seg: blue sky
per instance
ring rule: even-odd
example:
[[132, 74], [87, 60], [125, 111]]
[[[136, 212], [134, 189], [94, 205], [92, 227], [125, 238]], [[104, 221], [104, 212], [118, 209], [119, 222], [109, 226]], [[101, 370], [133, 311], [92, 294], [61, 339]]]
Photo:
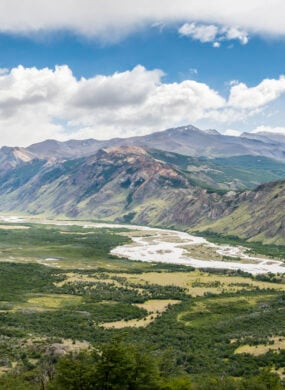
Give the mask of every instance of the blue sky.
[[[56, 2], [44, 11], [44, 6], [54, 3], [40, 0], [43, 10], [27, 8], [31, 0], [22, 0], [23, 11], [22, 16], [15, 16], [18, 3], [14, 0], [3, 0], [0, 22], [0, 114], [1, 143], [23, 145], [49, 138], [65, 139], [70, 138], [104, 138], [140, 135], [179, 125], [193, 124], [205, 128], [215, 128], [224, 133], [237, 135], [244, 131], [271, 131], [285, 133], [285, 114], [283, 109], [285, 101], [285, 31], [279, 15], [284, 7], [280, 1], [272, 0], [279, 8], [275, 14], [267, 1], [231, 1], [233, 10], [225, 14], [223, 6], [230, 3], [219, 0], [210, 17], [197, 2], [178, 1], [179, 15], [166, 0], [166, 10], [154, 6], [162, 3], [144, 1], [147, 10], [139, 12], [126, 0], [120, 2], [123, 7], [106, 11], [101, 1], [73, 1], [74, 8], [65, 16], [64, 8], [71, 0], [62, 0], [63, 9], [56, 8]], [[252, 17], [246, 8], [253, 5], [257, 15]], [[203, 0], [205, 8], [214, 4], [208, 0]], [[271, 14], [272, 24], [267, 24], [267, 19]]]
[[[285, 38], [267, 38], [263, 39], [257, 36], [251, 36], [248, 45], [242, 45], [237, 41], [223, 43], [220, 48], [213, 48], [211, 43], [202, 43], [187, 37], [180, 36], [177, 32], [177, 27], [166, 28], [162, 31], [153, 27], [146, 30], [132, 35], [116, 43], [103, 43], [97, 40], [84, 37], [65, 31], [30, 37], [0, 33], [0, 68], [12, 68], [21, 64], [26, 67], [31, 67], [35, 66], [39, 68], [48, 67], [52, 68], [56, 65], [68, 64], [77, 78], [84, 77], [91, 77], [97, 74], [110, 74], [127, 70], [132, 68], [139, 64], [143, 65], [148, 69], [161, 68], [166, 74], [165, 78], [167, 82], [181, 81], [188, 78], [193, 78], [209, 84], [223, 92], [225, 83], [232, 80], [240, 80], [251, 86], [256, 85], [265, 78], [275, 78], [284, 73], [285, 55]], [[199, 74], [195, 74], [193, 70], [197, 70]]]

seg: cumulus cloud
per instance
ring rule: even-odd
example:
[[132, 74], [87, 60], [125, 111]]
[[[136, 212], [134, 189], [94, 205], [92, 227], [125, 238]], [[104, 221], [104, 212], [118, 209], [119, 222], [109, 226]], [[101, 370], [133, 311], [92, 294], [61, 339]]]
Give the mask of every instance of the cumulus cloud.
[[[140, 66], [124, 74], [120, 74], [121, 83], [118, 85], [118, 74], [107, 77], [109, 86], [108, 91], [103, 94], [105, 103], [100, 102], [95, 88], [86, 101], [84, 89], [90, 90], [94, 84], [94, 79], [79, 81], [77, 91], [70, 101], [72, 105], [72, 117], [69, 116], [69, 124], [81, 129], [73, 135], [85, 138], [82, 127], [90, 133], [93, 128], [93, 137], [105, 138], [117, 136], [126, 136], [143, 134], [170, 126], [196, 121], [212, 110], [225, 106], [225, 101], [219, 94], [204, 83], [199, 83], [193, 80], [187, 80], [180, 83], [173, 83], [169, 84], [163, 83], [160, 79], [162, 72], [158, 71], [148, 71]], [[132, 91], [140, 92], [139, 100]], [[97, 96], [95, 100], [90, 99], [91, 95]], [[127, 98], [121, 99], [122, 93]]]
[[133, 70], [120, 73], [115, 73], [112, 77], [99, 75], [99, 76], [89, 79], [82, 79], [79, 84], [76, 92], [72, 99], [72, 101], [75, 106], [86, 107], [109, 107], [118, 108], [127, 105], [135, 105], [142, 104], [148, 95], [154, 88], [160, 84], [160, 80], [163, 75], [163, 72], [159, 70], [149, 71], [147, 72], [143, 66], [136, 66]]
[[[242, 30], [262, 34], [267, 34], [280, 36], [285, 34], [285, 26], [284, 22], [285, 4], [283, 0], [242, 0], [238, 1], [230, 0], [202, 0], [198, 1], [180, 0], [163, 0], [163, 6], [161, 0], [141, 0], [139, 4], [133, 0], [121, 0], [117, 2], [113, 0], [62, 0], [58, 1], [52, 0], [0, 0], [0, 31], [29, 34], [35, 32], [67, 29], [88, 36], [93, 36], [112, 40], [149, 25], [162, 25], [172, 23], [182, 23], [189, 21], [213, 25], [230, 26], [238, 26]], [[238, 39], [245, 44], [247, 38], [229, 29], [228, 35]]]
[[221, 31], [226, 35], [224, 35], [226, 40], [232, 40], [236, 39], [240, 41], [241, 43], [241, 44], [245, 45], [247, 44], [249, 39], [246, 31], [239, 29], [235, 27], [231, 27], [229, 28], [225, 28]]
[[238, 28], [234, 27], [224, 27], [218, 26], [211, 24], [198, 24], [193, 22], [191, 23], [186, 23], [181, 26], [178, 31], [180, 35], [190, 37], [194, 40], [197, 40], [203, 43], [212, 42], [214, 47], [216, 48], [220, 47], [222, 41], [235, 40], [239, 40], [242, 45], [248, 44], [248, 36], [247, 32]]
[[276, 99], [282, 95], [285, 91], [285, 77], [281, 75], [279, 79], [264, 79], [261, 83], [254, 87], [249, 87], [243, 83], [239, 83], [232, 86], [230, 93], [229, 101], [229, 105], [233, 107], [248, 109], [251, 109], [263, 106]]
[[0, 116], [1, 144], [27, 144], [48, 138], [55, 138], [59, 139], [96, 137], [101, 139], [122, 136], [142, 134], [172, 125], [194, 121], [206, 115], [208, 111], [219, 108], [225, 105], [224, 99], [215, 91], [205, 84], [190, 80], [169, 84], [163, 83], [163, 72], [159, 70], [148, 70], [140, 65], [129, 71], [118, 73], [108, 76], [98, 75], [92, 78], [76, 80], [68, 66], [58, 66], [54, 69], [44, 68], [44, 69], [17, 67], [8, 72], [0, 75]]
[[13, 68], [10, 73], [5, 73], [0, 76], [0, 110], [1, 116], [8, 117], [13, 115], [19, 110], [30, 109], [34, 106], [40, 107], [44, 105], [45, 111], [54, 111], [61, 108], [58, 105], [63, 95], [71, 94], [75, 84], [76, 83], [71, 71], [68, 66], [57, 67], [53, 70], [46, 68], [39, 70], [36, 68], [25, 68], [21, 65], [16, 68]]
[[201, 25], [194, 23], [185, 23], [179, 28], [179, 32], [181, 35], [188, 36], [203, 43], [215, 41], [218, 33], [218, 27], [214, 25]]
[[163, 73], [160, 69], [148, 70], [140, 65], [130, 70], [109, 75], [99, 75], [89, 78], [76, 79], [67, 65], [48, 69], [26, 68], [19, 66], [7, 72], [0, 73], [0, 123], [1, 145], [27, 145], [44, 139], [53, 138], [64, 140], [72, 138], [95, 138], [102, 139], [146, 134], [161, 129], [207, 120], [222, 124], [228, 128], [237, 122], [247, 120], [261, 111], [271, 102], [277, 99], [285, 90], [285, 76], [275, 80], [265, 80], [256, 86], [251, 88], [239, 82], [229, 85], [229, 97], [225, 98], [207, 84], [193, 80], [185, 80], [179, 83], [164, 83]]

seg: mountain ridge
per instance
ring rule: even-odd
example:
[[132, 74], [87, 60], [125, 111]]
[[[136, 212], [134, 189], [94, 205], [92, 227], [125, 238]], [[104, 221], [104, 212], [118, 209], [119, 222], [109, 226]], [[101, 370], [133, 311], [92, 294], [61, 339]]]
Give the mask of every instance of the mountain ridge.
[[[39, 159], [47, 159], [52, 157], [59, 159], [71, 159], [88, 156], [103, 148], [115, 146], [140, 146], [146, 148], [150, 148], [173, 152], [186, 155], [199, 157], [204, 156], [209, 158], [224, 157], [243, 155], [262, 156], [279, 160], [285, 162], [285, 144], [272, 139], [251, 134], [252, 133], [244, 133], [239, 137], [224, 135], [213, 129], [205, 130], [190, 125], [188, 126], [182, 126], [152, 133], [147, 135], [124, 138], [114, 138], [107, 140], [98, 140], [94, 139], [61, 141], [51, 140], [42, 141], [22, 149]], [[0, 159], [3, 152], [2, 147], [0, 150]]]
[[[224, 228], [230, 234], [236, 233], [246, 239], [261, 240], [265, 242], [280, 243], [285, 242], [284, 219], [282, 213], [285, 196], [285, 181], [264, 184], [253, 190], [232, 190], [230, 185], [222, 190], [217, 187], [212, 187], [212, 178], [209, 174], [207, 164], [199, 182], [197, 181], [196, 159], [167, 152], [148, 150], [137, 146], [115, 146], [101, 149], [91, 156], [66, 161], [33, 159], [0, 174], [0, 211], [73, 218], [102, 220], [112, 222], [140, 224], [154, 226], [168, 227], [185, 230], [208, 230], [225, 233]], [[239, 224], [241, 218], [245, 219], [247, 227]], [[180, 164], [173, 164], [172, 158], [180, 159]], [[274, 211], [271, 210], [272, 198], [274, 202]], [[276, 226], [274, 232], [271, 226]], [[251, 207], [255, 211], [251, 214]], [[187, 170], [183, 164], [187, 164]]]

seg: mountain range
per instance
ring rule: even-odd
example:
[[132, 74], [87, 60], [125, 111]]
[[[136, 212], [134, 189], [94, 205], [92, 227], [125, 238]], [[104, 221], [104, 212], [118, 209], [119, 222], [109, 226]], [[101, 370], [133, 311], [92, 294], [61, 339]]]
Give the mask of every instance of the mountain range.
[[64, 142], [49, 140], [28, 146], [25, 150], [39, 158], [48, 158], [52, 156], [59, 158], [74, 158], [87, 156], [103, 148], [117, 146], [136, 146], [174, 152], [180, 154], [199, 157], [203, 156], [208, 158], [236, 156], [243, 155], [262, 156], [285, 161], [285, 137], [277, 134], [269, 133], [267, 137], [262, 133], [253, 134], [245, 133], [238, 137], [222, 135], [217, 130], [208, 130], [204, 131], [192, 126], [184, 126], [154, 133], [149, 135], [126, 138], [116, 138], [108, 140], [96, 140], [92, 139], [84, 140], [72, 140]]
[[1, 147], [0, 152], [0, 211], [33, 214], [124, 222], [203, 231], [208, 230], [227, 235], [236, 235], [242, 238], [264, 242], [285, 245], [285, 138], [271, 133], [243, 134], [239, 137], [225, 136], [214, 130], [203, 131], [191, 126], [187, 126], [155, 133], [147, 136], [122, 139], [113, 139], [106, 141], [91, 140], [61, 142], [49, 140], [24, 148], [18, 147]]

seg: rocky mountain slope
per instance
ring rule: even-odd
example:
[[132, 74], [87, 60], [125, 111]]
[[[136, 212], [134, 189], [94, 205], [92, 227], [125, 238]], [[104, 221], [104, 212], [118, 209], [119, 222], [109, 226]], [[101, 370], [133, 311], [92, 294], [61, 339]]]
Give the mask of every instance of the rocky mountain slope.
[[27, 150], [28, 149], [17, 147], [2, 147], [0, 150], [0, 171], [3, 172], [7, 171], [18, 166], [26, 163], [31, 161], [37, 157]]
[[[0, 177], [0, 211], [12, 211], [16, 210], [33, 214], [48, 213], [54, 215], [65, 215], [76, 217], [115, 220], [151, 224], [163, 224], [168, 225], [172, 223], [187, 225], [193, 225], [201, 220], [203, 216], [219, 215], [224, 213], [226, 207], [221, 203], [222, 195], [196, 185], [189, 174], [176, 166], [157, 159], [144, 149], [137, 147], [115, 147], [98, 151], [95, 155], [85, 158], [54, 163], [47, 161], [37, 160], [9, 171]], [[185, 211], [186, 205], [194, 206]]]
[[[236, 235], [249, 239], [285, 244], [284, 212], [285, 196], [285, 181], [261, 186], [251, 191], [233, 191], [234, 176], [230, 176], [225, 163], [219, 167], [224, 167], [225, 171], [219, 171], [216, 162], [155, 150], [147, 150], [140, 147], [121, 146], [102, 149], [91, 156], [65, 161], [51, 160], [40, 160], [34, 157], [27, 161], [21, 160], [13, 167], [0, 173], [0, 212], [17, 212], [102, 220], [188, 229], [210, 230], [226, 234]], [[224, 188], [220, 189], [217, 179], [218, 171]], [[253, 163], [252, 157], [245, 157], [244, 164]], [[232, 167], [236, 162], [226, 160], [231, 168], [230, 172], [235, 172]], [[237, 163], [242, 166], [240, 158]]]
[[209, 224], [205, 223], [197, 230], [202, 231], [210, 231], [227, 235], [232, 235], [253, 241], [259, 241], [265, 243], [285, 245], [285, 181], [280, 181], [259, 186], [256, 190], [247, 192], [239, 196], [238, 206], [226, 216], [218, 219], [214, 222], [211, 220]]

